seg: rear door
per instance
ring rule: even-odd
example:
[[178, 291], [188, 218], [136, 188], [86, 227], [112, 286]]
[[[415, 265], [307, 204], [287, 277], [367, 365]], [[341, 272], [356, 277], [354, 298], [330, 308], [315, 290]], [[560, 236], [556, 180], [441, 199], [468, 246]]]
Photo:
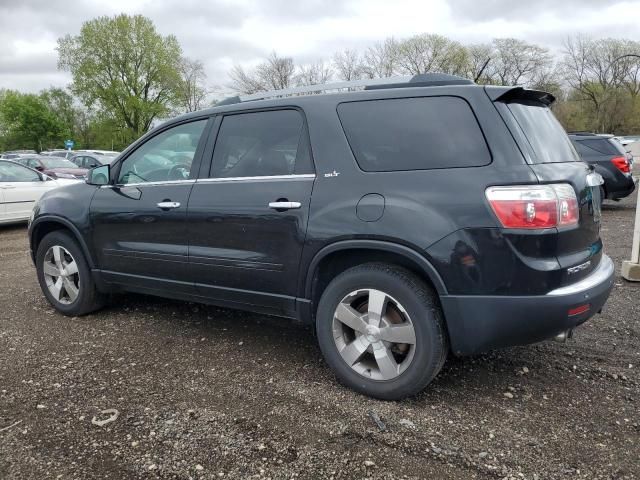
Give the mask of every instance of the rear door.
[[294, 109], [284, 109], [226, 115], [216, 120], [219, 127], [210, 170], [205, 170], [194, 186], [189, 203], [188, 216], [190, 277], [194, 279], [199, 294], [217, 302], [231, 305], [248, 304], [268, 312], [288, 315], [294, 312], [298, 267], [305, 238], [314, 175], [305, 120], [302, 112]]
[[507, 103], [497, 102], [496, 104], [517, 140], [528, 162], [541, 183], [570, 183], [575, 190], [580, 210], [579, 225], [558, 229], [553, 249], [562, 268], [580, 265], [584, 265], [580, 272], [571, 276], [571, 281], [575, 281], [589, 273], [599, 262], [602, 251], [602, 243], [600, 237], [600, 226], [601, 218], [599, 185], [593, 185], [593, 167], [581, 161], [568, 136], [547, 105], [536, 100], [515, 98]]

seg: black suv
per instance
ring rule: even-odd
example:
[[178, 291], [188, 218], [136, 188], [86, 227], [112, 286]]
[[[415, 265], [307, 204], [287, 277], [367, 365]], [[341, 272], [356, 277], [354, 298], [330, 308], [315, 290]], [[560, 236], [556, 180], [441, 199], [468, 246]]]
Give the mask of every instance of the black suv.
[[412, 395], [424, 388], [440, 370], [448, 353], [469, 355], [495, 348], [536, 342], [566, 333], [601, 310], [612, 288], [614, 269], [611, 259], [603, 254], [600, 234], [599, 175], [579, 159], [568, 137], [550, 111], [551, 95], [518, 87], [479, 86], [455, 77], [426, 75], [401, 83], [376, 85], [329, 94], [306, 95], [299, 89], [232, 99], [214, 108], [181, 116], [157, 128], [130, 146], [113, 164], [92, 169], [88, 181], [46, 193], [35, 208], [29, 231], [32, 255], [44, 296], [57, 310], [68, 315], [82, 315], [100, 308], [109, 292], [128, 291], [244, 309], [313, 323], [323, 355], [343, 383], [365, 394], [390, 400]]
[[631, 170], [633, 158], [612, 135], [602, 135], [586, 132], [573, 132], [568, 135], [582, 159], [595, 167], [595, 171], [603, 177], [604, 183], [601, 187], [601, 197], [614, 200], [619, 200], [631, 194], [635, 188], [635, 184]]

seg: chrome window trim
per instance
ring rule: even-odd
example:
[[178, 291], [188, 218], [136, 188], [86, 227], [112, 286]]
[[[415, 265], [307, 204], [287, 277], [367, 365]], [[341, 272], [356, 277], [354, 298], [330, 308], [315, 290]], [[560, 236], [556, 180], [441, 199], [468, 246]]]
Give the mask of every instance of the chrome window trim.
[[211, 178], [197, 179], [195, 183], [220, 183], [243, 182], [263, 181], [282, 180], [312, 179], [316, 178], [315, 174], [292, 174], [288, 175], [260, 176], [232, 177], [225, 177]]
[[124, 188], [129, 187], [152, 186], [172, 185], [179, 184], [191, 184], [195, 183], [195, 179], [188, 179], [184, 180], [163, 181], [147, 182], [142, 182], [122, 184], [106, 185], [100, 186], [107, 188]]

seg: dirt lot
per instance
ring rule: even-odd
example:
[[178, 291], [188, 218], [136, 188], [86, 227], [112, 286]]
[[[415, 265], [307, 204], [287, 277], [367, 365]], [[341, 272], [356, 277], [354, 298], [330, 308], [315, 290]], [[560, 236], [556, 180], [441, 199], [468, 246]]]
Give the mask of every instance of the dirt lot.
[[[604, 312], [579, 329], [566, 346], [550, 342], [496, 352], [472, 358], [450, 359], [430, 388], [416, 399], [396, 403], [371, 400], [339, 386], [323, 361], [309, 329], [280, 319], [136, 295], [117, 297], [110, 308], [85, 318], [67, 318], [53, 312], [41, 295], [28, 254], [25, 226], [0, 227], [0, 478], [38, 479], [47, 478], [333, 478], [539, 478], [640, 478], [640, 285], [618, 280]], [[607, 251], [618, 267], [629, 255], [635, 198], [604, 205], [603, 231]], [[118, 409], [116, 421], [100, 427], [91, 421], [102, 409]], [[368, 412], [377, 414], [386, 427], [382, 432]]]

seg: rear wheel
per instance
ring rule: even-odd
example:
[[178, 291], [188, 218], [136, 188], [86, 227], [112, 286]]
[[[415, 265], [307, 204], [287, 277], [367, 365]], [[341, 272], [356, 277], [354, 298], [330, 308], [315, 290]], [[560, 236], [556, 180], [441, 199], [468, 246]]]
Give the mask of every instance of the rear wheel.
[[318, 310], [316, 325], [320, 347], [326, 360], [342, 383], [364, 394], [383, 399], [394, 400], [417, 394], [437, 375], [446, 359], [448, 344], [441, 313], [436, 294], [419, 278], [407, 270], [386, 264], [366, 264], [345, 271], [331, 282], [322, 295]]
[[49, 303], [62, 313], [69, 316], [84, 315], [100, 308], [104, 305], [104, 296], [97, 290], [83, 252], [75, 240], [67, 233], [60, 231], [55, 231], [46, 235], [39, 244], [36, 255], [36, 265], [38, 280], [44, 294]]

